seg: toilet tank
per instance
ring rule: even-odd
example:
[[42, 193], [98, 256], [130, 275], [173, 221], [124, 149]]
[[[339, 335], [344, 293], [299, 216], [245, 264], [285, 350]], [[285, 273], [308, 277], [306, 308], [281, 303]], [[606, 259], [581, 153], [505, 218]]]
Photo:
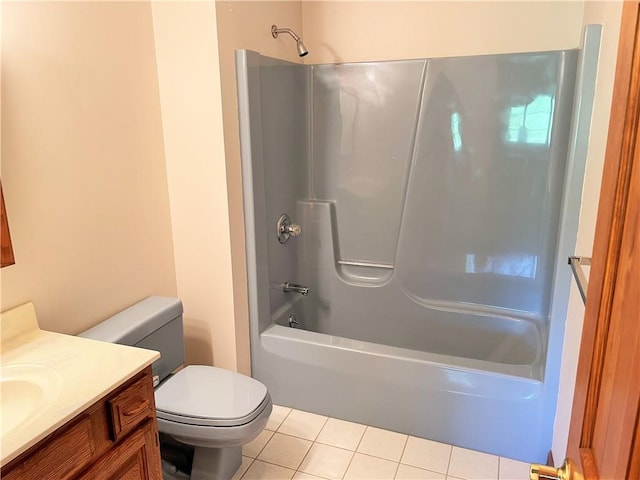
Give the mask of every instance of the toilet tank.
[[153, 373], [158, 376], [161, 381], [184, 362], [183, 325], [182, 315], [183, 309], [181, 301], [176, 298], [169, 297], [151, 296], [139, 302], [83, 332], [78, 336], [97, 340], [155, 350], [161, 353], [161, 357], [153, 363]]

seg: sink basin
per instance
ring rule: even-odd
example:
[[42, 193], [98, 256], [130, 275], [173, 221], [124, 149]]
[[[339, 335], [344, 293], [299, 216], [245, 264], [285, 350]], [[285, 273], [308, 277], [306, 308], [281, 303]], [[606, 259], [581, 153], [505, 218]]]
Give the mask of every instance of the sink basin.
[[2, 408], [1, 427], [3, 435], [11, 431], [17, 426], [21, 424], [36, 412], [42, 400], [44, 393], [41, 387], [37, 384], [29, 381], [17, 380], [3, 380], [0, 384], [0, 395]]
[[18, 363], [1, 365], [0, 370], [0, 436], [4, 437], [12, 433], [15, 429], [36, 419], [45, 411], [46, 407], [59, 394], [60, 378], [58, 373], [55, 369], [39, 364]]

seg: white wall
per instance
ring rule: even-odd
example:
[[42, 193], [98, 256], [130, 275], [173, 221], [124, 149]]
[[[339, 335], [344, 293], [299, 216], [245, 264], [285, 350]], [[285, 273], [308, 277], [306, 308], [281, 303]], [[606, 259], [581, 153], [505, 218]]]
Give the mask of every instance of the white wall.
[[176, 287], [152, 23], [149, 2], [2, 2], [2, 103], [1, 148], [2, 180], [16, 261], [15, 265], [1, 269], [1, 310], [6, 309], [33, 300], [43, 329], [74, 334], [151, 294], [175, 295]]
[[[582, 256], [591, 256], [593, 245], [597, 212], [609, 121], [615, 71], [619, 30], [623, 2], [615, 1], [590, 1], [585, 3], [583, 24], [603, 24], [603, 29], [590, 136], [576, 248], [576, 254]], [[584, 307], [576, 286], [572, 285], [567, 316], [560, 377], [560, 383], [552, 449], [553, 456], [557, 465], [561, 464], [566, 455], [569, 427], [584, 314]]]

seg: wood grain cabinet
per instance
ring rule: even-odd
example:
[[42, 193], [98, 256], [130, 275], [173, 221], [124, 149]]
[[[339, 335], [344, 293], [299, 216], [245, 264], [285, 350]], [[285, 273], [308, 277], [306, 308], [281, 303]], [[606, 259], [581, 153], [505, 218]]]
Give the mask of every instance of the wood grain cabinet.
[[157, 425], [151, 371], [149, 367], [142, 372], [116, 389], [10, 463], [1, 471], [3, 480], [25, 479], [30, 480], [113, 480], [117, 479], [138, 480], [162, 480]]

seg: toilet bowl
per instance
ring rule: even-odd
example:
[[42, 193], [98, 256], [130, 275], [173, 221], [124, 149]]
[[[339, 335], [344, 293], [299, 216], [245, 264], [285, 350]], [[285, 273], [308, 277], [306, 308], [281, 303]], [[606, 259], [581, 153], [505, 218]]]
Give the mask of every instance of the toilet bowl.
[[256, 437], [265, 427], [272, 409], [271, 399], [264, 385], [252, 378], [219, 368], [206, 366], [187, 366], [157, 387], [155, 397], [159, 431], [169, 435], [180, 443], [194, 447], [194, 457], [191, 472], [191, 479], [230, 479], [241, 464], [241, 447]]
[[255, 438], [265, 427], [272, 409], [272, 402], [265, 385], [250, 377], [212, 366], [190, 365], [178, 370], [184, 362], [184, 351], [182, 339], [182, 305], [179, 299], [165, 297], [149, 297], [79, 335], [83, 337], [158, 350], [162, 356], [153, 364], [154, 380], [157, 376], [158, 385], [155, 390], [155, 399], [159, 431], [182, 444], [193, 448], [193, 461], [191, 467], [191, 480], [229, 480], [240, 466], [242, 446]]

